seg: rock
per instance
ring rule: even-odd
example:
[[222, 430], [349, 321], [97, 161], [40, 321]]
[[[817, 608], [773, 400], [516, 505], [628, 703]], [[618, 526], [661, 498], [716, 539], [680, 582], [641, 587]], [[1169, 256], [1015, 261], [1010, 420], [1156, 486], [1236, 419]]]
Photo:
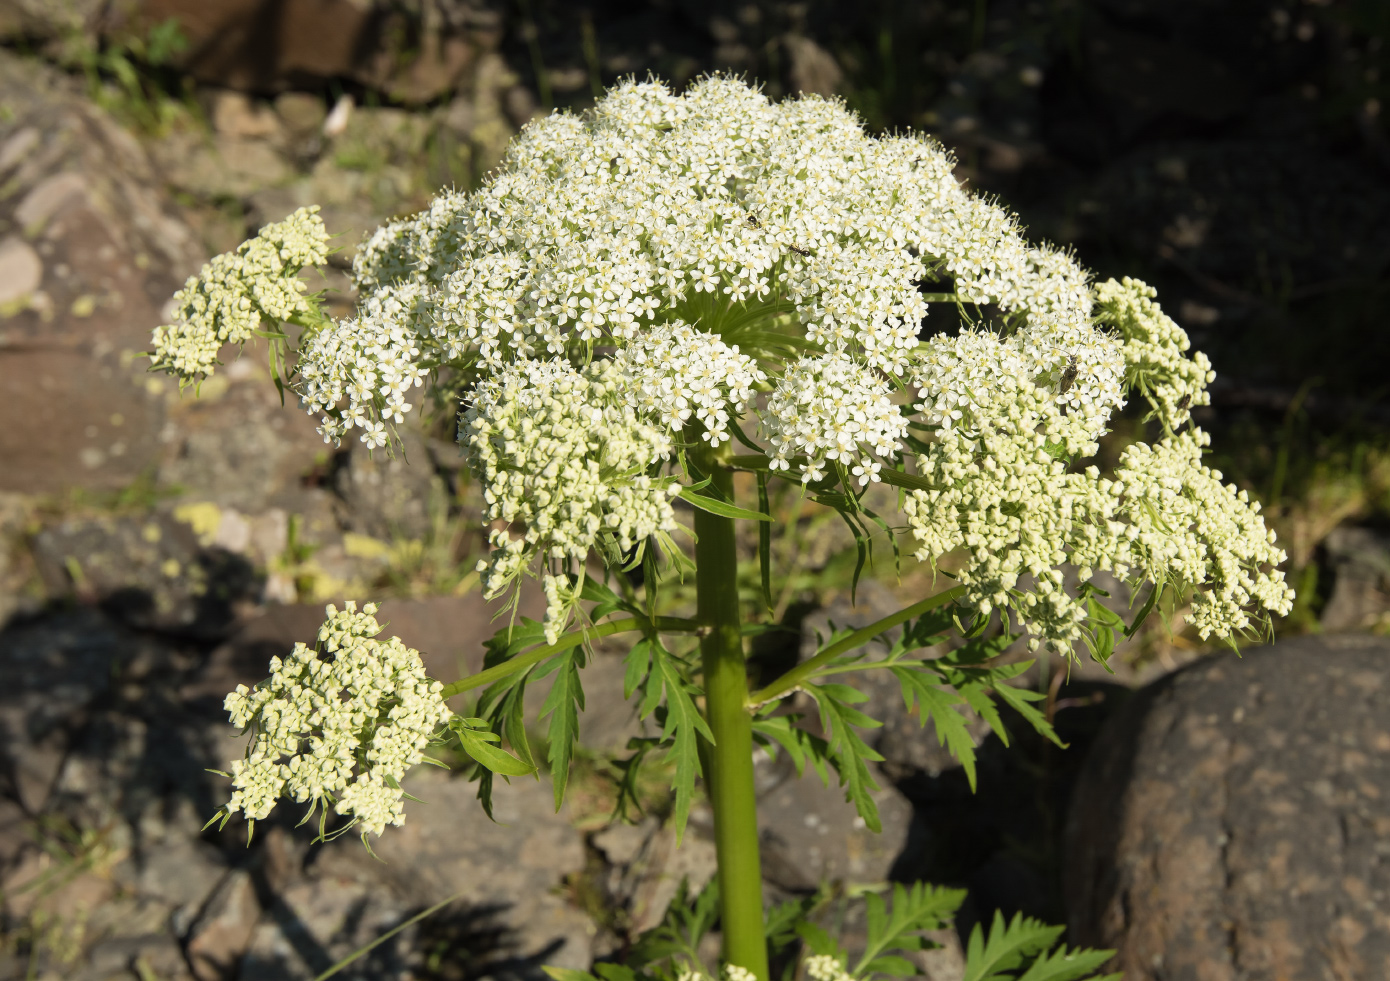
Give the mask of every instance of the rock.
[[817, 94], [829, 98], [834, 96], [845, 74], [833, 56], [809, 37], [797, 35], [789, 35], [783, 39], [790, 63], [788, 79], [791, 93]]
[[0, 0], [0, 38], [11, 39], [45, 40], [58, 39], [68, 34], [85, 32], [91, 30], [104, 5], [103, 0]]
[[[399, 901], [368, 884], [344, 878], [329, 877], [297, 882], [280, 894], [257, 926], [237, 972], [222, 977], [237, 977], [245, 981], [311, 981], [339, 960], [398, 925], [408, 914]], [[409, 976], [407, 962], [417, 931], [409, 928], [345, 968], [338, 976], [355, 981], [406, 980]]]
[[220, 883], [190, 931], [185, 950], [188, 961], [198, 981], [222, 981], [236, 976], [241, 958], [251, 941], [260, 913], [251, 876], [245, 870], [232, 870]]
[[380, 449], [370, 454], [359, 444], [343, 455], [343, 464], [334, 471], [334, 485], [345, 506], [342, 511], [345, 528], [386, 541], [401, 539], [422, 539], [431, 531], [434, 516], [447, 506], [447, 491], [443, 480], [437, 473], [429, 446], [419, 434], [401, 427], [403, 445], [392, 454]]
[[197, 915], [227, 872], [226, 864], [220, 852], [211, 844], [177, 832], [163, 836], [156, 847], [142, 847], [140, 854], [132, 856], [115, 871], [115, 877], [143, 897], [158, 901], [174, 908], [176, 917], [189, 918]]
[[1321, 625], [1325, 631], [1336, 632], [1360, 630], [1381, 625], [1390, 626], [1390, 540], [1366, 528], [1339, 526], [1324, 539], [1323, 547], [1334, 577], [1331, 595], [1322, 612]]
[[823, 882], [840, 882], [850, 887], [890, 880], [897, 858], [905, 851], [913, 818], [912, 807], [891, 785], [873, 794], [882, 824], [882, 833], [871, 832], [833, 779], [827, 788], [812, 772], [798, 778], [794, 776], [760, 796], [758, 810], [764, 880], [789, 893], [811, 893]]
[[0, 723], [3, 728], [10, 791], [30, 813], [38, 813], [43, 807], [69, 749], [73, 734], [94, 701], [109, 689], [115, 668], [134, 657], [138, 643], [93, 610], [77, 610], [70, 614], [8, 628], [0, 634]]
[[1206, 981], [1377, 976], [1390, 958], [1390, 917], [1385, 913], [1390, 880], [1384, 844], [1390, 832], [1382, 803], [1390, 792], [1390, 685], [1384, 680], [1390, 641], [1362, 636], [1302, 638], [1247, 652], [1241, 660], [1227, 653], [1195, 663], [1141, 690], [1101, 731], [1075, 790], [1067, 825], [1064, 882], [1073, 942], [1117, 949], [1114, 965], [1130, 980], [1196, 978]]
[[712, 817], [707, 805], [697, 801], [692, 808], [691, 821], [681, 843], [677, 844], [674, 829], [650, 816], [633, 825], [615, 824], [589, 836], [590, 845], [597, 850], [604, 863], [602, 887], [610, 923], [621, 928], [626, 937], [630, 938], [657, 925], [663, 918], [680, 884], [686, 882], [692, 896], [700, 892], [714, 877], [717, 871], [715, 848], [708, 835]]
[[200, 249], [160, 185], [145, 152], [130, 134], [74, 93], [67, 79], [38, 61], [0, 51], [0, 84], [8, 109], [0, 123], [0, 176], [7, 192], [0, 206], [0, 281], [7, 301], [0, 305], [0, 396], [8, 405], [23, 406], [27, 425], [0, 429], [0, 489], [48, 494], [75, 485], [97, 488], [123, 487], [149, 468], [159, 452], [164, 405], [135, 355], [146, 348], [164, 302], [202, 260]]
[[472, 4], [452, 5], [450, 22], [440, 23], [439, 12], [434, 6], [419, 14], [379, 0], [291, 0], [268, 7], [256, 0], [233, 0], [212, 5], [193, 0], [140, 0], [106, 18], [108, 34], [117, 38], [141, 36], [153, 25], [174, 16], [191, 44], [181, 57], [181, 67], [200, 82], [254, 92], [279, 92], [291, 87], [321, 87], [329, 82], [346, 80], [389, 93], [395, 99], [420, 105], [452, 89], [463, 79], [479, 47], [495, 47], [500, 40], [500, 14]]
[[42, 285], [43, 267], [38, 255], [24, 240], [15, 234], [0, 240], [0, 308], [9, 307], [20, 301], [26, 301]]
[[171, 400], [168, 423], [158, 437], [164, 448], [156, 479], [161, 486], [179, 486], [187, 501], [209, 501], [253, 516], [276, 506], [288, 512], [309, 515], [326, 505], [323, 492], [305, 494], [302, 477], [313, 468], [316, 457], [326, 460], [329, 456], [311, 418], [291, 401], [283, 406], [259, 361], [260, 351], [252, 351], [203, 383], [201, 397]]
[[550, 784], [522, 778], [509, 785], [499, 780], [494, 792], [495, 823], [488, 821], [475, 799], [476, 786], [433, 768], [420, 766], [407, 777], [405, 788], [428, 803], [409, 802], [405, 824], [372, 841], [379, 860], [372, 858], [355, 838], [341, 839], [324, 847], [309, 873], [322, 880], [349, 880], [378, 889], [385, 886], [416, 910], [456, 896], [460, 913], [487, 927], [493, 938], [484, 950], [472, 951], [479, 976], [541, 978], [540, 964], [587, 969], [591, 961], [592, 921], [565, 899], [564, 882], [584, 869], [585, 851], [582, 836], [569, 824], [565, 811], [555, 814]]
[[221, 548], [203, 548], [192, 528], [168, 514], [152, 514], [68, 520], [40, 531], [34, 540], [33, 551], [37, 567], [51, 595], [73, 594], [98, 601], [132, 626], [204, 636], [218, 636], [232, 623], [234, 603], [256, 597], [260, 593], [254, 570], [246, 560]]

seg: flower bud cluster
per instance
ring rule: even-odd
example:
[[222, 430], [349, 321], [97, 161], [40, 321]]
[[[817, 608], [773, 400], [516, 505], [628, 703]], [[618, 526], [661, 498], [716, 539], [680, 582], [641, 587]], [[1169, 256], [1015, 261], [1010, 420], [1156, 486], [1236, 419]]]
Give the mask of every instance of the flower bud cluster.
[[1287, 557], [1259, 514], [1260, 505], [1232, 485], [1222, 483], [1222, 473], [1202, 465], [1203, 449], [1210, 444], [1210, 436], [1194, 427], [1151, 446], [1137, 442], [1124, 451], [1109, 490], [1118, 500], [1133, 563], [1154, 581], [1173, 580], [1185, 585], [1204, 585], [1193, 598], [1189, 619], [1203, 639], [1213, 635], [1226, 636], [1249, 627], [1251, 607], [1285, 615], [1292, 609], [1293, 593], [1276, 567]]
[[673, 450], [668, 432], [646, 421], [634, 406], [626, 373], [613, 361], [595, 361], [581, 371], [558, 359], [517, 362], [477, 386], [460, 426], [460, 440], [470, 466], [484, 483], [487, 519], [504, 525], [491, 531], [492, 555], [479, 563], [486, 597], [496, 596], [538, 557], [546, 567], [543, 580], [547, 597], [546, 634], [552, 643], [566, 624], [578, 596], [566, 573], [582, 573], [583, 563], [602, 535], [624, 552], [657, 532], [675, 529], [671, 499], [680, 486], [651, 473]]
[[772, 469], [788, 470], [795, 455], [807, 457], [800, 467], [803, 482], [819, 481], [826, 477], [827, 464], [840, 464], [862, 485], [878, 481], [883, 459], [891, 458], [907, 431], [906, 420], [892, 398], [889, 382], [866, 366], [841, 355], [827, 355], [820, 358], [799, 360], [789, 367], [768, 399], [766, 411], [760, 412], [762, 434], [773, 444]]
[[853, 981], [853, 977], [845, 968], [838, 958], [830, 955], [812, 955], [805, 960], [804, 964], [807, 976], [813, 981]]
[[218, 349], [225, 343], [244, 343], [263, 321], [284, 322], [309, 308], [302, 292], [307, 288], [297, 275], [303, 267], [323, 264], [327, 254], [327, 234], [316, 206], [300, 209], [281, 222], [268, 224], [236, 250], [215, 257], [173, 297], [178, 323], [154, 328], [152, 366], [189, 380], [210, 375], [216, 366]]
[[376, 604], [366, 604], [360, 612], [350, 600], [341, 611], [329, 604], [316, 649], [299, 642], [287, 658], [271, 658], [269, 679], [252, 689], [240, 684], [224, 701], [233, 724], [251, 728], [253, 735], [246, 757], [232, 764], [233, 793], [225, 811], [242, 812], [252, 821], [266, 818], [280, 797], [333, 808], [368, 832], [380, 835], [387, 824], [400, 825], [403, 819], [401, 780], [409, 768], [423, 761], [425, 745], [451, 714], [440, 695], [442, 685], [426, 678], [419, 653], [393, 637], [384, 643], [374, 639], [382, 629], [375, 618]]
[[727, 345], [717, 336], [701, 332], [679, 321], [645, 330], [620, 352], [616, 362], [631, 378], [638, 409], [661, 422], [672, 432], [680, 431], [693, 418], [705, 428], [702, 437], [716, 446], [729, 439], [728, 425], [731, 418], [738, 419], [752, 399], [753, 386], [767, 378], [755, 359], [740, 353], [738, 345]]
[[1210, 362], [1201, 351], [1187, 356], [1190, 345], [1188, 335], [1153, 301], [1157, 291], [1140, 281], [1125, 277], [1121, 282], [1109, 281], [1097, 287], [1098, 321], [1117, 329], [1123, 339], [1126, 385], [1142, 394], [1152, 405], [1151, 419], [1157, 417], [1168, 432], [1176, 431], [1189, 420], [1191, 407], [1211, 404], [1206, 386], [1216, 378]]
[[1285, 559], [1253, 502], [1200, 463], [1206, 434], [1188, 432], [1152, 446], [1136, 443], [1126, 450], [1114, 480], [1104, 478], [1093, 465], [1081, 473], [1068, 471], [1065, 431], [1038, 423], [1055, 404], [1020, 385], [1015, 408], [996, 419], [997, 428], [968, 431], [958, 426], [944, 430], [918, 459], [919, 472], [935, 485], [932, 490], [914, 490], [904, 498], [904, 510], [924, 561], [963, 548], [968, 559], [958, 578], [968, 588], [966, 602], [981, 613], [1010, 611], [1035, 648], [1042, 642], [1065, 653], [1082, 638], [1088, 610], [1065, 587], [1062, 566], [1073, 564], [1084, 582], [1100, 569], [1122, 578], [1141, 573], [1150, 581], [1200, 588], [1193, 602], [1192, 621], [1202, 636], [1228, 636], [1248, 628], [1251, 608], [1282, 614], [1291, 608], [1292, 594], [1276, 566]]

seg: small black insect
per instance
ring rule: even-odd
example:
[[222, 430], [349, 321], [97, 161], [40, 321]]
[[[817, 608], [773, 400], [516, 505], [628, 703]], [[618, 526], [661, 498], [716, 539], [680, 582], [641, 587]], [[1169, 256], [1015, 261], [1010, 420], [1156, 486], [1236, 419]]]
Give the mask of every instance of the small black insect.
[[762, 229], [762, 224], [756, 212], [751, 211], [746, 213], [745, 217], [748, 224], [755, 229]]
[[803, 257], [808, 257], [811, 255], [810, 251], [791, 244], [789, 248], [794, 252]]
[[1076, 357], [1072, 354], [1068, 359], [1067, 367], [1063, 370], [1060, 381], [1059, 390], [1059, 394], [1066, 394], [1071, 389], [1075, 382], [1078, 374], [1078, 369]]
[[1191, 405], [1191, 396], [1190, 395], [1184, 395], [1178, 402], [1176, 407], [1179, 412], [1185, 410]]

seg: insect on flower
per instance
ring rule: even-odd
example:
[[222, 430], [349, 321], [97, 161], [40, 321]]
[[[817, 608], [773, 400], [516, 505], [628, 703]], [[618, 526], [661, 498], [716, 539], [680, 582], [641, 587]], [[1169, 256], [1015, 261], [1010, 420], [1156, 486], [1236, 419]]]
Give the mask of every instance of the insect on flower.
[[1078, 374], [1078, 367], [1075, 355], [1069, 355], [1067, 367], [1063, 370], [1060, 381], [1059, 390], [1059, 394], [1064, 394], [1068, 393], [1076, 381]]

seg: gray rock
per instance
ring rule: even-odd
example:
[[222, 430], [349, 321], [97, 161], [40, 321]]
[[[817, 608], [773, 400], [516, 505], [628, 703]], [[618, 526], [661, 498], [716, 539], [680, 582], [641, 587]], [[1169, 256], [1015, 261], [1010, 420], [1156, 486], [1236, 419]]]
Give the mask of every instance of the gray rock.
[[80, 610], [68, 615], [12, 627], [0, 634], [0, 724], [5, 732], [6, 764], [12, 792], [31, 814], [42, 810], [79, 726], [84, 722], [93, 702], [110, 688], [114, 670], [135, 657], [138, 643], [93, 610]]
[[707, 805], [698, 801], [692, 808], [691, 823], [679, 845], [672, 827], [649, 817], [634, 825], [617, 824], [594, 834], [589, 841], [601, 853], [607, 864], [604, 886], [608, 899], [619, 915], [610, 917], [630, 937], [652, 928], [661, 921], [682, 881], [687, 883], [692, 896], [703, 889], [714, 877], [717, 871], [715, 848], [708, 836], [711, 818]]
[[799, 778], [794, 776], [760, 796], [758, 811], [764, 880], [788, 892], [812, 892], [823, 882], [839, 882], [851, 887], [888, 881], [897, 857], [906, 849], [912, 820], [912, 806], [890, 785], [873, 794], [882, 824], [881, 834], [870, 830], [832, 778], [830, 786], [823, 785], [817, 776], [810, 772]]
[[164, 903], [189, 918], [201, 910], [214, 889], [218, 887], [227, 871], [226, 863], [218, 849], [206, 842], [188, 836], [184, 828], [178, 833], [165, 835], [156, 847], [142, 848], [140, 854], [130, 856], [113, 875], [140, 895]]
[[403, 905], [418, 909], [456, 896], [455, 916], [487, 923], [494, 940], [473, 954], [479, 976], [541, 979], [540, 964], [587, 969], [591, 959], [592, 921], [563, 897], [566, 879], [581, 872], [586, 861], [582, 835], [569, 824], [565, 811], [555, 814], [550, 785], [523, 778], [509, 784], [498, 782], [494, 799], [495, 823], [489, 822], [475, 799], [476, 786], [432, 768], [420, 767], [407, 778], [406, 789], [427, 803], [408, 802], [407, 820], [372, 843], [379, 860], [370, 857], [357, 839], [340, 839], [324, 848], [309, 870], [320, 881], [345, 880], [377, 888], [388, 887]]
[[51, 596], [74, 595], [99, 602], [133, 626], [215, 637], [232, 623], [234, 603], [256, 597], [260, 587], [253, 569], [246, 560], [223, 549], [203, 548], [193, 528], [169, 515], [115, 515], [89, 520], [69, 520], [45, 529], [34, 537], [33, 552], [37, 566]]
[[1390, 559], [1390, 539], [1367, 528], [1340, 526], [1327, 535], [1323, 546], [1334, 577], [1332, 592], [1322, 612], [1321, 625], [1325, 631], [1334, 632], [1360, 630], [1375, 626], [1383, 620], [1390, 626]]
[[[30, 297], [43, 281], [43, 266], [37, 252], [17, 235], [10, 235], [0, 241], [0, 307], [5, 307]], [[27, 129], [26, 133], [35, 131]]]
[[1216, 656], [1189, 666], [1145, 688], [1114, 715], [1098, 738], [1077, 784], [1067, 825], [1064, 876], [1072, 939], [1082, 944], [1118, 948], [1114, 966], [1132, 980], [1201, 978], [1205, 981], [1377, 976], [1390, 956], [1390, 921], [1384, 913], [1390, 886], [1383, 801], [1390, 792], [1390, 690], [1385, 681], [1390, 641], [1368, 637], [1298, 638], [1244, 654]]
[[[227, 975], [247, 981], [310, 981], [339, 960], [398, 925], [408, 914], [399, 901], [366, 883], [331, 877], [297, 882], [278, 895], [274, 904], [255, 928], [237, 973]], [[407, 981], [411, 976], [407, 962], [417, 932], [409, 928], [344, 969], [338, 976], [353, 981]]]
[[260, 915], [260, 909], [250, 875], [245, 870], [232, 870], [220, 883], [190, 931], [185, 950], [189, 964], [197, 981], [216, 981], [235, 976], [243, 954], [247, 950]]
[[94, 30], [96, 19], [103, 7], [101, 0], [0, 0], [0, 38], [31, 39], [58, 39], [75, 32], [81, 33]]
[[130, 355], [146, 349], [164, 302], [202, 259], [201, 251], [160, 184], [144, 150], [130, 134], [75, 94], [68, 79], [40, 62], [0, 51], [0, 83], [8, 110], [0, 124], [0, 179], [6, 188], [0, 219], [7, 299], [0, 326], [0, 395], [8, 404], [25, 406], [25, 424], [0, 430], [0, 452], [7, 464], [0, 474], [0, 489], [48, 493], [78, 484], [91, 488], [121, 488], [149, 468], [159, 453], [164, 411], [163, 391]]
[[370, 454], [359, 444], [346, 453], [343, 465], [335, 470], [334, 487], [345, 505], [342, 512], [345, 526], [355, 531], [386, 541], [423, 538], [431, 531], [435, 513], [440, 512], [447, 506], [447, 491], [443, 480], [436, 472], [429, 446], [417, 432], [401, 427], [403, 445], [392, 453], [380, 450]]

